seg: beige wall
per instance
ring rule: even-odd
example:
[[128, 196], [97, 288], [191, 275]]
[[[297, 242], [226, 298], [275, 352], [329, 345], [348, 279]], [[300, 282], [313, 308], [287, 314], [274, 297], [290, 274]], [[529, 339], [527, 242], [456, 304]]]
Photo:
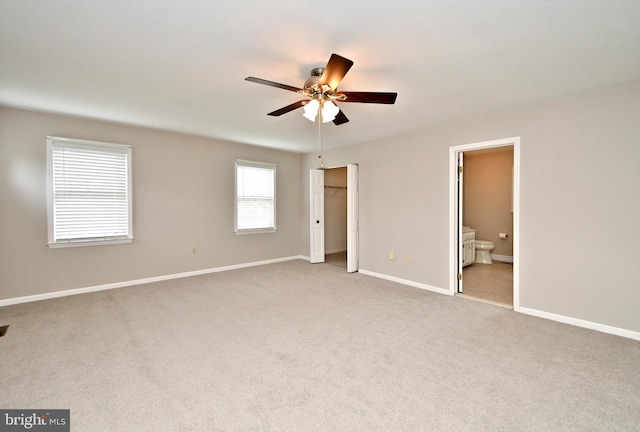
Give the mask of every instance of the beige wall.
[[[126, 281], [299, 255], [301, 241], [301, 156], [297, 154], [179, 134], [0, 107], [0, 287], [0, 300], [18, 297]], [[134, 242], [129, 244], [53, 249], [47, 248], [46, 183], [46, 151], [45, 138], [50, 135], [126, 144], [132, 145]], [[273, 234], [234, 235], [234, 162], [236, 158], [277, 163], [277, 232]], [[197, 254], [191, 255], [191, 247], [197, 247]]]
[[[520, 307], [640, 332], [640, 269], [636, 244], [640, 244], [640, 230], [635, 229], [640, 218], [640, 201], [637, 197], [640, 183], [640, 80], [626, 85], [603, 89], [453, 122], [408, 134], [326, 151], [324, 157], [326, 166], [359, 163], [360, 268], [444, 289], [449, 287], [449, 218], [449, 147], [517, 136], [521, 136], [520, 237]], [[412, 262], [387, 260], [388, 250], [412, 255]], [[304, 162], [305, 174], [316, 165], [315, 154], [308, 154]], [[308, 211], [305, 207], [303, 231], [308, 232]], [[308, 255], [308, 233], [302, 251]]]
[[[476, 240], [493, 241], [496, 248], [490, 253], [507, 257], [513, 257], [513, 243], [512, 190], [513, 147], [503, 147], [498, 151], [483, 151], [483, 150], [464, 152], [463, 201], [463, 224], [472, 227], [476, 230]], [[505, 233], [509, 236], [506, 240], [499, 238], [499, 233]]]
[[[0, 108], [0, 299], [85, 287], [309, 253], [308, 169], [317, 167], [316, 154], [301, 155], [213, 140], [87, 120]], [[640, 332], [640, 268], [637, 264], [637, 246], [640, 242], [638, 186], [640, 182], [640, 81], [471, 118], [403, 135], [326, 151], [325, 163], [328, 167], [359, 163], [360, 268], [447, 290], [449, 279], [449, 147], [514, 136], [521, 136], [520, 239], [520, 306], [531, 309]], [[136, 239], [133, 244], [59, 249], [46, 248], [45, 135], [56, 135], [133, 145], [134, 180], [134, 232]], [[239, 158], [278, 163], [278, 233], [272, 234], [234, 236], [233, 231], [233, 160]], [[412, 254], [412, 262], [386, 259], [390, 249], [400, 256]], [[191, 256], [190, 247], [197, 246], [199, 253]]]

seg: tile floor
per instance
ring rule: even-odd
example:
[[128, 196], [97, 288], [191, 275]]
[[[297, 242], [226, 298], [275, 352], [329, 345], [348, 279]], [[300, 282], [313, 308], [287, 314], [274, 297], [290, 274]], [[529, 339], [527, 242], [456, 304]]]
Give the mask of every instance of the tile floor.
[[463, 295], [498, 303], [512, 307], [513, 305], [513, 265], [509, 263], [499, 262], [494, 260], [492, 264], [487, 264], [475, 263], [468, 266], [463, 269]]

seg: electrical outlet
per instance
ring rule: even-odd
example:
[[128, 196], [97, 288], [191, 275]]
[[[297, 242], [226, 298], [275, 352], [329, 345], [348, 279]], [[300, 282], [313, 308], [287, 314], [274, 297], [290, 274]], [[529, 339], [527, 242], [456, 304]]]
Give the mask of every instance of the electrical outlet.
[[405, 261], [407, 262], [411, 262], [411, 256], [410, 254], [406, 254], [405, 257]]
[[388, 253], [388, 259], [390, 260], [394, 260], [395, 256], [394, 258], [394, 253], [395, 252], [391, 251], [389, 252]]
[[197, 253], [197, 249], [196, 247], [192, 247], [191, 250], [191, 254], [193, 255]]

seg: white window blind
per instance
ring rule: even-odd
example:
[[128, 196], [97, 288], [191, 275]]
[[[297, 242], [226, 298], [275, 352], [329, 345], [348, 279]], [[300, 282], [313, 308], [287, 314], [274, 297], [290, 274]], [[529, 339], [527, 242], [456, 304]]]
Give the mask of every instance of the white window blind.
[[132, 240], [131, 223], [131, 147], [125, 145], [101, 143], [64, 138], [48, 137], [47, 142], [49, 193], [49, 247], [128, 242]]
[[276, 165], [266, 163], [236, 160], [236, 220], [235, 229], [236, 233], [259, 232], [273, 232], [276, 228], [275, 210], [276, 206]]

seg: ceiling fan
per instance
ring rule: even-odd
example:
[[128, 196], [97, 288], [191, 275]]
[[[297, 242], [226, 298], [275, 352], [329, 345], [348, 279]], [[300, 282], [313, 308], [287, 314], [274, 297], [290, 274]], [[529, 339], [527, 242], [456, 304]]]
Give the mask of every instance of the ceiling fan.
[[353, 64], [353, 61], [336, 54], [332, 54], [326, 67], [318, 67], [311, 70], [311, 76], [304, 82], [304, 88], [300, 88], [254, 77], [248, 77], [244, 80], [256, 83], [279, 88], [303, 94], [307, 98], [294, 103], [269, 113], [270, 116], [279, 116], [304, 106], [304, 116], [313, 122], [317, 117], [319, 121], [325, 123], [331, 121], [336, 125], [347, 123], [349, 120], [335, 102], [350, 102], [384, 104], [394, 104], [398, 93], [378, 92], [338, 92], [337, 88], [340, 83]]

